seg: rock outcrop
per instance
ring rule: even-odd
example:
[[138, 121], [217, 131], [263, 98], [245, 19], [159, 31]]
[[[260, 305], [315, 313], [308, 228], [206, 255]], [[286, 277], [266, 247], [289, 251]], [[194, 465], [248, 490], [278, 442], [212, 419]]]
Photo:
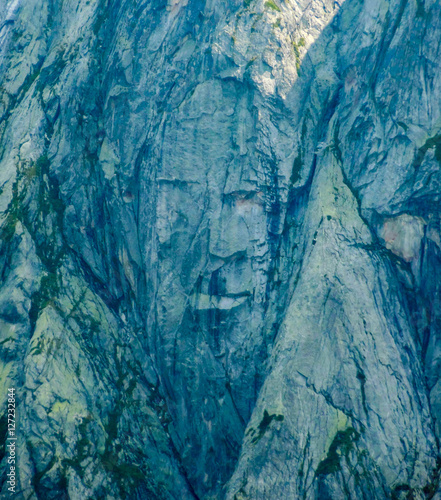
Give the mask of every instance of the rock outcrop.
[[[17, 499], [205, 499], [440, 499], [441, 377], [441, 209], [441, 3], [437, 0], [229, 0], [120, 0], [0, 0], [0, 414], [6, 415], [7, 388], [17, 389]], [[3, 442], [0, 494], [7, 499], [7, 452]], [[1, 419], [2, 440], [7, 419]]]

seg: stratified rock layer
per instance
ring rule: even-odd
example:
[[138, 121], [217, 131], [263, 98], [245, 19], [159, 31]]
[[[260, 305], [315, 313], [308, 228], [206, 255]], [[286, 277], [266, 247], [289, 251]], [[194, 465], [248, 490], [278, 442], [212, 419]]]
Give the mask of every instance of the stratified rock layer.
[[[441, 233], [441, 2], [434, 0], [311, 1], [213, 0], [123, 1], [103, 0], [1, 0], [0, 5], [0, 233], [0, 393], [3, 413], [8, 387], [16, 387], [18, 407], [18, 498], [23, 499], [337, 499], [438, 499], [441, 402]], [[1, 462], [2, 497], [8, 498], [6, 455]]]

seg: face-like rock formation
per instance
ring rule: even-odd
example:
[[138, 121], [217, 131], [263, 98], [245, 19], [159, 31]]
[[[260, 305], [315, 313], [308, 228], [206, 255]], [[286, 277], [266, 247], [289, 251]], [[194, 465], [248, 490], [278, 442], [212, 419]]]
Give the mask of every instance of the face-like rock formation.
[[7, 389], [17, 389], [17, 499], [166, 499], [170, 500], [369, 499], [438, 499], [441, 427], [441, 239], [441, 3], [437, 0], [154, 0], [0, 0], [0, 416], [2, 498], [8, 495]]

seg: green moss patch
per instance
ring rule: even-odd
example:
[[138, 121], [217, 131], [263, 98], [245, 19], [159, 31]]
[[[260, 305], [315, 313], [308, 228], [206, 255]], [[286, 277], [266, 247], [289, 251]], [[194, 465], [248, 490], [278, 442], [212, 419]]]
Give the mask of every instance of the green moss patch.
[[437, 161], [441, 164], [441, 133], [428, 139], [423, 146], [418, 149], [416, 156], [413, 163], [413, 167], [416, 169], [420, 168], [426, 154], [429, 149], [435, 149], [435, 157]]
[[269, 0], [265, 2], [264, 6], [267, 8], [274, 10], [278, 12], [281, 12], [281, 10], [279, 6], [273, 1], [271, 0]]
[[296, 61], [296, 67], [298, 73], [300, 69], [300, 48], [305, 46], [305, 40], [302, 36], [298, 42], [293, 42], [293, 48]]
[[353, 443], [359, 439], [359, 433], [354, 428], [350, 427], [342, 431], [338, 431], [328, 451], [326, 458], [319, 463], [316, 472], [316, 476], [323, 476], [335, 473], [341, 470], [341, 457], [343, 456], [347, 457], [349, 453], [354, 447]]
[[[284, 420], [284, 416], [280, 414], [269, 414], [267, 410], [264, 410], [263, 417], [258, 427], [257, 431], [258, 433], [253, 438], [251, 442], [253, 444], [257, 443], [263, 436], [269, 427], [273, 420], [280, 422]], [[251, 428], [248, 432], [251, 436], [257, 432]]]

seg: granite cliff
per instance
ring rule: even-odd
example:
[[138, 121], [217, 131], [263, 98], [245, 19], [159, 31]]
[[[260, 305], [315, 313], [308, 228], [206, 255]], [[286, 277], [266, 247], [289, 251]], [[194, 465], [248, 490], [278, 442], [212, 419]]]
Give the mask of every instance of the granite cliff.
[[441, 2], [437, 0], [119, 0], [0, 0], [0, 332], [1, 498], [8, 498], [5, 438], [7, 388], [17, 389], [17, 499], [245, 500], [294, 499], [441, 499], [440, 481], [441, 395]]

